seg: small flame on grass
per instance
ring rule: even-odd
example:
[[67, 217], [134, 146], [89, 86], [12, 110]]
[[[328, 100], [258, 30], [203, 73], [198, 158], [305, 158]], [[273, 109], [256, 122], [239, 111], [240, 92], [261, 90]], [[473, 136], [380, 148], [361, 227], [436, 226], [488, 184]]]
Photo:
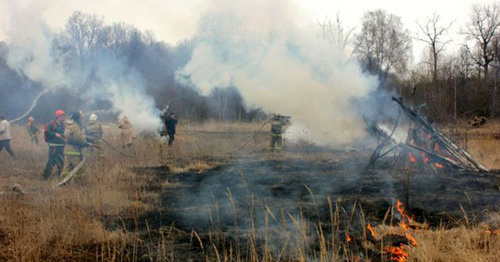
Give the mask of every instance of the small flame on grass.
[[[395, 206], [402, 217], [401, 221], [399, 225], [405, 234], [405, 236], [409, 243], [413, 246], [417, 246], [417, 242], [413, 236], [408, 232], [407, 232], [410, 227], [407, 223], [412, 223], [414, 219], [407, 214], [403, 205], [398, 199]], [[398, 247], [388, 247], [384, 248], [385, 251], [391, 254], [392, 257], [390, 259], [391, 261], [406, 262], [409, 255], [405, 249], [405, 245], [403, 243]]]
[[423, 152], [421, 152], [421, 155], [423, 160], [425, 164], [428, 164], [430, 161], [426, 154]]
[[416, 163], [417, 161], [416, 157], [410, 152], [408, 154], [409, 157], [409, 161], [412, 163]]
[[486, 233], [494, 235], [500, 234], [500, 230], [495, 230], [489, 229], [485, 231], [487, 232]]
[[410, 221], [410, 223], [414, 220], [411, 217], [406, 214], [403, 204], [398, 199], [396, 202], [396, 208], [399, 213], [400, 213], [403, 218], [403, 219], [407, 219], [409, 223]]
[[352, 240], [351, 236], [348, 234], [346, 238], [347, 243], [350, 243]]
[[384, 248], [385, 251], [393, 255], [392, 256], [390, 259], [390, 260], [394, 261], [403, 262], [407, 261], [407, 258], [409, 254], [405, 251], [404, 246], [403, 244], [399, 246], [401, 247], [388, 247]]
[[370, 232], [372, 237], [375, 238], [378, 236], [376, 234], [370, 223], [368, 223], [367, 228]]
[[440, 169], [444, 168], [444, 166], [438, 163], [435, 163], [435, 167], [439, 169]]
[[405, 236], [408, 240], [412, 246], [417, 246], [417, 241], [408, 233], [406, 233]]

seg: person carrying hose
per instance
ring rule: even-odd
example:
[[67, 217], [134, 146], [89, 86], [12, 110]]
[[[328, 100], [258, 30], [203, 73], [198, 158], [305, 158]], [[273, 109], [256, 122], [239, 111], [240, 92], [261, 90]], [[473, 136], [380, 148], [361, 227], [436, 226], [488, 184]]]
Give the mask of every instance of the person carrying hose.
[[274, 152], [275, 151], [281, 151], [283, 148], [283, 139], [282, 137], [288, 123], [289, 123], [289, 119], [290, 117], [282, 115], [278, 113], [275, 113], [271, 121], [271, 130], [270, 151]]
[[65, 127], [66, 113], [62, 110], [57, 110], [55, 113], [55, 120], [44, 125], [44, 138], [49, 147], [48, 160], [43, 173], [42, 178], [43, 180], [49, 179], [52, 175], [53, 167], [56, 166], [57, 168], [57, 176], [60, 176], [64, 165], [64, 150], [66, 143], [64, 137]]
[[[80, 111], [75, 111], [70, 114], [69, 118], [66, 122], [66, 128], [64, 132], [64, 136], [67, 145], [64, 154], [66, 159], [62, 173], [62, 177], [67, 176], [83, 159], [83, 150], [87, 144], [86, 138], [82, 127], [82, 123], [83, 113]], [[75, 178], [83, 176], [84, 172], [84, 168], [83, 167], [76, 173]]]

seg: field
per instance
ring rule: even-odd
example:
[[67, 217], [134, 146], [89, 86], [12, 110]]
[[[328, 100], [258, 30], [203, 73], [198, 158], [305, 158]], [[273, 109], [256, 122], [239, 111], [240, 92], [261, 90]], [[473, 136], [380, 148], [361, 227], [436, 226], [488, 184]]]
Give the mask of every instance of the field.
[[[0, 152], [0, 261], [345, 261], [389, 261], [396, 256], [387, 249], [403, 242], [408, 261], [496, 261], [500, 255], [499, 229], [500, 225], [500, 199], [498, 174], [410, 174], [404, 170], [364, 170], [371, 152], [369, 148], [326, 148], [304, 142], [288, 143], [285, 152], [273, 153], [267, 151], [269, 132], [263, 131], [242, 150], [231, 152], [259, 128], [259, 124], [229, 124], [209, 122], [204, 124], [180, 123], [174, 145], [169, 147], [163, 142], [144, 136], [139, 137], [133, 148], [125, 151], [135, 157], [127, 157], [105, 145], [101, 147], [102, 157], [90, 156], [85, 167], [86, 173], [82, 179], [61, 187], [53, 187], [57, 180], [42, 181], [40, 177], [47, 158], [46, 145], [32, 146], [23, 127], [14, 126], [12, 146], [17, 154], [17, 160], [10, 160], [5, 152]], [[492, 122], [478, 129], [454, 129], [447, 126], [447, 132], [489, 169], [500, 169], [500, 123]], [[113, 123], [105, 128], [105, 139], [118, 146], [118, 129]], [[410, 220], [397, 210], [397, 200], [404, 202]], [[401, 221], [411, 221], [409, 229], [401, 228]], [[21, 186], [23, 193], [12, 190], [15, 183]], [[408, 243], [410, 234], [416, 241], [415, 245]], [[374, 232], [369, 234], [367, 225], [373, 225]]]

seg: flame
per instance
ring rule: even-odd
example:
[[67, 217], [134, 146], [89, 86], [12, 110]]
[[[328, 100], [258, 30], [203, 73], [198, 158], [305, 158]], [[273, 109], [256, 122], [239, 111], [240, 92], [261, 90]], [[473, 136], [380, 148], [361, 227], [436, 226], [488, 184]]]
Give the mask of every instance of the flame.
[[[405, 234], [405, 236], [409, 243], [413, 246], [417, 246], [417, 242], [415, 238], [408, 232], [407, 232], [410, 227], [409, 226], [405, 221], [405, 219], [409, 223], [413, 223], [413, 218], [411, 217], [407, 214], [403, 205], [398, 199], [395, 206], [398, 212], [401, 214], [402, 218], [400, 224], [401, 229], [402, 229]], [[399, 247], [393, 247], [389, 249], [386, 249], [394, 256], [390, 259], [392, 260], [399, 261], [407, 261], [408, 254], [404, 248], [404, 244]]]
[[500, 234], [500, 230], [496, 230], [488, 229], [486, 232], [486, 233], [495, 235]]
[[348, 234], [346, 238], [347, 243], [350, 243], [352, 240], [351, 236]]
[[417, 246], [417, 241], [408, 233], [406, 233], [405, 236], [408, 240], [412, 246]]
[[370, 223], [368, 223], [367, 228], [370, 232], [373, 238], [376, 238], [377, 235], [376, 234]]
[[421, 152], [421, 155], [423, 160], [425, 164], [428, 164], [430, 160], [429, 159], [425, 153], [423, 152]]
[[406, 231], [409, 227], [408, 226], [404, 221], [403, 219], [400, 224], [400, 227], [404, 230], [402, 231]]
[[438, 163], [435, 163], [435, 167], [439, 169], [440, 169], [444, 168], [444, 166]]
[[439, 147], [437, 142], [435, 142], [434, 147], [434, 151], [439, 151]]
[[[403, 218], [403, 219], [407, 219], [409, 223], [410, 221], [410, 223], [414, 220], [411, 217], [406, 214], [403, 204], [398, 200], [396, 202], [396, 208], [399, 213], [400, 213]], [[403, 220], [402, 222], [404, 222]]]
[[409, 157], [409, 161], [412, 163], [416, 163], [417, 161], [416, 157], [410, 152], [408, 154]]
[[407, 261], [407, 258], [409, 254], [405, 251], [403, 243], [402, 245], [401, 243], [400, 247], [385, 247], [384, 250], [389, 253], [393, 256], [389, 259], [393, 261], [403, 262]]

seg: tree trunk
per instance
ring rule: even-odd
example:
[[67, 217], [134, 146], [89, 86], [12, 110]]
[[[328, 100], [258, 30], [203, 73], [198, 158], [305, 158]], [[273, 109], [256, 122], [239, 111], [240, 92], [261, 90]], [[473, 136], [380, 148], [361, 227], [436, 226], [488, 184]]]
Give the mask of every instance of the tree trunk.
[[495, 72], [494, 82], [492, 98], [491, 109], [491, 117], [495, 117], [496, 115], [496, 106], [497, 102], [496, 100], [497, 86], [498, 70], [499, 72], [498, 68]]
[[456, 78], [455, 76], [453, 80], [454, 84], [454, 118], [456, 124], [457, 118], [457, 91]]

